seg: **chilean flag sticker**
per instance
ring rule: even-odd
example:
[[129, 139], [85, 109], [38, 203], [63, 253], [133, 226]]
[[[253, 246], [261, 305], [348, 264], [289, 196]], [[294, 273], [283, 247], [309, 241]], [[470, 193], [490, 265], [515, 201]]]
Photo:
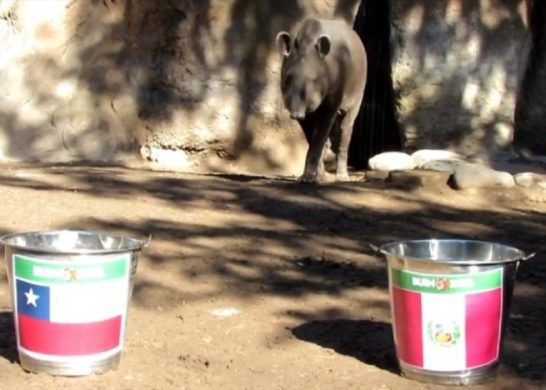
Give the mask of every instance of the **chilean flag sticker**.
[[14, 310], [18, 348], [29, 355], [46, 360], [55, 361], [101, 355], [107, 357], [120, 351], [122, 347], [126, 312], [129, 299], [130, 267], [130, 254], [104, 256], [100, 262], [90, 257], [88, 261], [69, 262], [65, 261], [48, 261], [20, 255], [13, 255], [13, 285], [15, 301]]
[[496, 269], [465, 275], [447, 275], [427, 274], [395, 269], [390, 269], [391, 300], [394, 336], [398, 356], [401, 361], [412, 366], [433, 371], [458, 371], [486, 366], [498, 360], [500, 350], [503, 295], [503, 268]]

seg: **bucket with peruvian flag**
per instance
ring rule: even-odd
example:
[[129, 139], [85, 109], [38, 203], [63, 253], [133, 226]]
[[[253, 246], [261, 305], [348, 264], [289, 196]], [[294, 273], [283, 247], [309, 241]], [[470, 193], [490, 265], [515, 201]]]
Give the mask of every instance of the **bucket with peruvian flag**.
[[495, 376], [500, 356], [505, 322], [507, 317], [519, 261], [532, 257], [513, 247], [482, 241], [445, 239], [441, 240], [426, 240], [402, 241], [386, 244], [376, 249], [387, 257], [389, 265], [389, 283], [393, 332], [399, 364], [403, 375], [409, 378], [431, 383], [464, 385], [480, 383], [491, 379]]
[[20, 363], [25, 370], [60, 375], [83, 375], [103, 372], [118, 366], [123, 345], [127, 311], [132, 291], [133, 276], [135, 272], [138, 252], [144, 243], [139, 240], [123, 237], [115, 237], [96, 232], [74, 231], [45, 232], [18, 234], [2, 237], [0, 241], [5, 247], [5, 257], [12, 296], [15, 329]]

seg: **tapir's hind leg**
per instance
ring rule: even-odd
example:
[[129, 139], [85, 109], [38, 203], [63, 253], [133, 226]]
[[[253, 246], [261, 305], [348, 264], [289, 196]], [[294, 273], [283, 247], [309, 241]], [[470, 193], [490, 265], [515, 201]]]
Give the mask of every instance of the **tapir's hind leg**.
[[336, 163], [335, 159], [337, 156], [339, 150], [340, 134], [340, 125], [341, 115], [336, 115], [336, 118], [334, 122], [330, 131], [329, 138], [324, 147], [324, 157], [325, 161], [331, 160], [334, 165]]

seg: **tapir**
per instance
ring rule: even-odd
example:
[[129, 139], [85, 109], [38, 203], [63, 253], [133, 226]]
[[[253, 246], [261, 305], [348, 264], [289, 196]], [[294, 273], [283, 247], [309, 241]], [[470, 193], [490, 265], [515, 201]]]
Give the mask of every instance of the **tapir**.
[[306, 182], [319, 182], [325, 180], [324, 156], [329, 138], [336, 155], [336, 179], [342, 181], [349, 180], [347, 164], [349, 146], [354, 122], [358, 114], [365, 89], [367, 74], [367, 60], [365, 48], [359, 36], [346, 22], [339, 20], [309, 18], [302, 21], [293, 34], [285, 31], [279, 32], [276, 37], [276, 45], [283, 58], [281, 70], [281, 88], [284, 104], [293, 119], [297, 120], [302, 128], [309, 145], [306, 157], [304, 171], [299, 180]]

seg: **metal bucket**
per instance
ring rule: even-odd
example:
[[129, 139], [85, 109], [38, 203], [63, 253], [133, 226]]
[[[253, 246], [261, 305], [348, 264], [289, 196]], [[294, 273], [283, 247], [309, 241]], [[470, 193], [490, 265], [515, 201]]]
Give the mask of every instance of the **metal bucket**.
[[469, 385], [488, 381], [496, 375], [506, 322], [519, 262], [533, 257], [516, 248], [491, 242], [449, 239], [430, 239], [387, 243], [375, 249], [386, 256], [388, 262], [390, 299], [394, 338], [397, 356], [402, 375], [412, 379], [430, 383], [453, 385]]
[[24, 370], [58, 375], [75, 376], [104, 372], [118, 367], [123, 345], [128, 305], [132, 294], [133, 278], [136, 271], [139, 250], [147, 243], [137, 239], [88, 231], [63, 230], [14, 234], [1, 237], [0, 244], [4, 245], [6, 266], [12, 301], [18, 353], [21, 366]]

